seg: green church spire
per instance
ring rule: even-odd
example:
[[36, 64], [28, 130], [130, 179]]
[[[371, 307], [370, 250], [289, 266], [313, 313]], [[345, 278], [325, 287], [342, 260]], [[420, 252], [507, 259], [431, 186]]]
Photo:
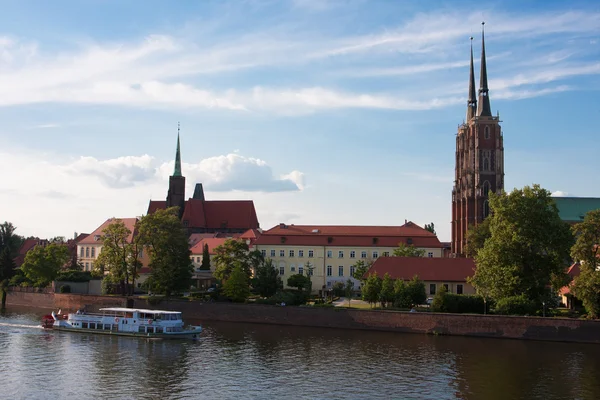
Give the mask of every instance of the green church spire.
[[180, 139], [179, 134], [180, 128], [178, 122], [178, 130], [177, 145], [175, 162], [175, 166], [173, 176], [177, 177], [181, 177], [182, 176], [181, 165], [180, 144]]

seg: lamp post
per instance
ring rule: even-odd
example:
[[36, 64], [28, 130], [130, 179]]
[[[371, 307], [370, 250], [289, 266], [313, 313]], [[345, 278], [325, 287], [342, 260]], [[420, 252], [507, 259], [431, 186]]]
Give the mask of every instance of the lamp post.
[[487, 311], [487, 300], [484, 296], [483, 302], [484, 300], [484, 315], [486, 315]]
[[545, 301], [542, 302], [543, 306], [543, 317], [545, 317]]

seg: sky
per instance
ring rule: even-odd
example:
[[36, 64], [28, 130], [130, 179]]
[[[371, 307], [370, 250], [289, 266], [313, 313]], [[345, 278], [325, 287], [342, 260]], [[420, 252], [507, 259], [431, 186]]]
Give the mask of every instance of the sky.
[[99, 0], [50, 2], [0, 0], [0, 197], [0, 221], [11, 221], [22, 236], [71, 237], [77, 232], [91, 232], [108, 218], [145, 215], [150, 199], [164, 200], [174, 163], [178, 122], [180, 126], [182, 166], [190, 198], [195, 182], [203, 182], [207, 200], [253, 199], [262, 229], [268, 229], [277, 224], [402, 225], [407, 219], [422, 225], [433, 221], [440, 240], [449, 242], [456, 133], [466, 114], [470, 36], [474, 37], [476, 81], [478, 86], [481, 45], [481, 22], [485, 20], [485, 41], [492, 113], [499, 113], [504, 134], [506, 191], [536, 183], [558, 195], [600, 197], [598, 174], [600, 167], [600, 3], [593, 1], [498, 1], [494, 2], [448, 1], [327, 0], [137, 1]]

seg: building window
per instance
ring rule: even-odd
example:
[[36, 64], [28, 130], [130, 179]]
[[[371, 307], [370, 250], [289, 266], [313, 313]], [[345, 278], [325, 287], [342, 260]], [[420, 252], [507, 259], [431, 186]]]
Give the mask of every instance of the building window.
[[280, 266], [279, 269], [279, 275], [284, 275], [285, 272], [285, 268], [282, 266]]
[[264, 250], [261, 250], [261, 255], [264, 257], [266, 257], [266, 250], [262, 249]]
[[308, 252], [308, 256], [309, 258], [313, 258], [314, 256], [314, 252], [313, 250], [309, 250]]
[[489, 181], [485, 180], [483, 184], [483, 194], [485, 197], [489, 197], [488, 196], [490, 189], [491, 186]]
[[436, 293], [436, 284], [430, 284], [429, 287], [429, 294], [431, 295], [435, 295]]
[[382, 256], [385, 257], [389, 257], [390, 255], [389, 251], [384, 251], [386, 252], [383, 252]]
[[298, 257], [301, 258], [304, 256], [304, 252], [303, 250], [299, 250], [298, 253]]
[[143, 249], [141, 249], [138, 254], [138, 258], [143, 258]]
[[294, 257], [294, 252], [295, 254], [294, 250], [289, 250], [289, 257]]
[[449, 292], [449, 285], [447, 284], [443, 284], [443, 285], [446, 290], [446, 292]]
[[332, 258], [332, 252], [331, 250], [327, 250], [327, 258]]
[[374, 259], [378, 258], [378, 253], [377, 251], [373, 251], [372, 255]]
[[308, 268], [307, 273], [308, 276], [313, 276], [314, 269], [312, 268]]
[[332, 266], [330, 265], [327, 266], [326, 275], [328, 276], [332, 276]]
[[332, 286], [332, 282], [330, 281], [327, 282], [327, 287], [331, 287]]
[[490, 130], [489, 126], [485, 126], [484, 129], [484, 137], [485, 139], [489, 139], [490, 137]]
[[367, 257], [367, 253], [366, 251], [362, 251], [361, 254], [361, 258], [366, 259]]
[[338, 258], [342, 258], [344, 257], [344, 253], [341, 249], [339, 252], [338, 250]]
[[80, 258], [83, 258], [84, 256], [84, 248], [82, 247], [80, 247]]
[[350, 266], [350, 276], [353, 277], [354, 277], [355, 271], [355, 266]]
[[456, 294], [463, 294], [463, 285], [461, 284], [457, 284], [456, 287]]
[[304, 270], [303, 266], [299, 266], [298, 269], [298, 274], [303, 275]]
[[92, 261], [90, 264], [90, 270], [93, 270], [94, 267], [94, 263]]
[[488, 171], [489, 169], [489, 160], [487, 157], [483, 159], [483, 169], [484, 171]]
[[85, 266], [86, 271], [87, 271], [91, 270], [89, 268], [89, 262], [87, 262], [86, 261]]
[[285, 257], [285, 250], [280, 250], [279, 255], [281, 257]]
[[344, 275], [344, 268], [343, 266], [339, 266], [338, 269], [338, 276], [343, 277]]
[[90, 248], [88, 247], [86, 247], [86, 258], [89, 258], [90, 250]]
[[483, 204], [483, 217], [486, 218], [488, 217], [490, 212], [489, 205], [489, 201], [487, 200], [485, 200]]
[[275, 257], [276, 253], [276, 252], [273, 248], [270, 252], [270, 256], [273, 257]]
[[434, 257], [434, 253], [432, 252], [428, 252], [428, 256], [429, 258], [433, 258]]
[[95, 247], [92, 247], [91, 250], [91, 257], [94, 258], [95, 258]]
[[350, 251], [350, 258], [355, 258], [355, 251]]
[[290, 270], [291, 272], [295, 272], [296, 270], [295, 265], [293, 264], [290, 265]]

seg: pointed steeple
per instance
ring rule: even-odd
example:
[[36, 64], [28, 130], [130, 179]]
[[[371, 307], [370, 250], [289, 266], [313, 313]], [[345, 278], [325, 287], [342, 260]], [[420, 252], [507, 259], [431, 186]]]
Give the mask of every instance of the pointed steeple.
[[468, 101], [468, 105], [466, 118], [467, 122], [471, 120], [476, 114], [477, 108], [477, 102], [475, 88], [474, 66], [473, 57], [473, 49], [472, 45], [473, 37], [470, 38], [471, 42], [470, 66], [469, 88]]
[[492, 116], [490, 102], [489, 97], [489, 93], [487, 77], [487, 72], [485, 51], [484, 32], [484, 26], [485, 22], [482, 22], [482, 43], [481, 64], [480, 81], [479, 96], [477, 112], [477, 116]]
[[174, 171], [173, 176], [178, 177], [182, 177], [181, 166], [180, 143], [179, 130], [180, 132], [179, 122], [178, 124], [178, 130], [177, 145], [175, 163]]

